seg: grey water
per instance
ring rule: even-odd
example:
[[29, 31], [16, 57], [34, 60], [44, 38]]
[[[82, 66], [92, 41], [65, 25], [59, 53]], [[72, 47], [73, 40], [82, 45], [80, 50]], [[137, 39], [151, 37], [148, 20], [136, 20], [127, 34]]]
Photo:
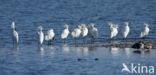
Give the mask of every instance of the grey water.
[[[126, 63], [128, 64], [132, 63], [145, 65], [150, 66], [148, 65], [156, 66], [155, 62], [156, 62], [155, 58], [156, 50], [154, 49], [147, 53], [134, 53], [135, 50], [130, 48], [116, 48], [94, 47], [74, 47], [70, 45], [73, 44], [73, 40], [71, 36], [67, 39], [67, 43], [64, 45], [60, 39], [60, 35], [62, 31], [63, 27], [65, 23], [69, 24], [70, 32], [79, 24], [83, 23], [87, 24], [91, 23], [95, 23], [98, 29], [99, 33], [99, 38], [109, 38], [109, 29], [108, 22], [113, 22], [119, 24], [119, 34], [116, 38], [122, 38], [122, 31], [124, 24], [126, 21], [130, 23], [131, 31], [128, 37], [131, 38], [135, 37], [139, 37], [139, 35], [143, 28], [143, 23], [145, 22], [149, 24], [151, 30], [148, 38], [156, 38], [156, 30], [155, 32], [156, 24], [156, 15], [155, 17], [156, 9], [156, 0], [0, 0], [0, 75], [126, 75], [132, 75], [129, 73], [125, 73], [121, 72], [122, 67], [123, 69], [122, 63]], [[37, 27], [41, 25], [44, 27], [44, 32], [46, 32], [49, 28], [53, 28], [56, 34], [55, 40], [51, 46], [44, 44], [43, 46], [43, 50], [38, 49], [36, 41], [37, 41], [36, 36]], [[18, 30], [20, 39], [18, 48], [13, 48], [12, 43], [10, 26], [12, 21], [16, 21], [17, 32]], [[83, 39], [79, 39], [79, 43], [83, 43]]]

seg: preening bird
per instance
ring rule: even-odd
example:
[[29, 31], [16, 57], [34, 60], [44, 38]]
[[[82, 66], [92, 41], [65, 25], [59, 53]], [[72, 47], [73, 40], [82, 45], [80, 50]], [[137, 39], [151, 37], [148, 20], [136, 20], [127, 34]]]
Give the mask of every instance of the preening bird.
[[125, 22], [125, 25], [123, 33], [124, 38], [126, 39], [130, 31], [129, 23], [127, 22]]
[[146, 23], [144, 23], [144, 27], [145, 25], [144, 29], [145, 30], [141, 32], [140, 37], [143, 38], [149, 35], [150, 29], [148, 24]]
[[66, 39], [67, 39], [70, 32], [69, 29], [69, 27], [66, 23], [64, 26], [64, 29], [61, 35], [61, 39], [64, 40], [64, 44]]
[[53, 39], [54, 41], [55, 34], [53, 29], [52, 28], [47, 31], [47, 35], [45, 36], [45, 40], [49, 42], [50, 43]]
[[37, 32], [38, 34], [38, 41], [39, 45], [42, 45], [44, 41], [44, 35], [42, 26], [40, 26], [38, 27], [39, 31]]
[[79, 24], [78, 27], [74, 29], [75, 30], [71, 32], [72, 37], [75, 39], [75, 43], [76, 43], [76, 39], [80, 37], [81, 33], [81, 26]]
[[12, 34], [13, 44], [16, 45], [18, 44], [19, 40], [19, 35], [17, 31], [16, 32], [15, 22], [12, 22], [11, 26], [12, 30]]

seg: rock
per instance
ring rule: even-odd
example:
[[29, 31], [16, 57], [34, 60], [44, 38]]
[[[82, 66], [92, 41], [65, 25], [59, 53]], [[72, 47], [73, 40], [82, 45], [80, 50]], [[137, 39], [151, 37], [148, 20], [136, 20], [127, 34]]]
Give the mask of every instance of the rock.
[[152, 49], [152, 44], [148, 43], [146, 44], [145, 45], [144, 49]]
[[144, 49], [145, 45], [144, 42], [140, 41], [132, 45], [132, 48], [139, 49]]

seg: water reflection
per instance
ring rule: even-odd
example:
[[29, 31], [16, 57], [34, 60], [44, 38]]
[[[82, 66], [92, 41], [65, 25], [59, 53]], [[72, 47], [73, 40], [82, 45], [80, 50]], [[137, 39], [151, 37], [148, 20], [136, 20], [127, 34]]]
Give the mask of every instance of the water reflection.
[[12, 55], [9, 55], [12, 57], [15, 62], [20, 62], [20, 58], [18, 57], [20, 57], [19, 46], [14, 46], [10, 49], [12, 50], [8, 53]]
[[75, 47], [76, 53], [80, 56], [88, 56], [89, 54], [89, 48], [87, 47]]
[[47, 50], [48, 52], [47, 51], [48, 56], [54, 57], [55, 52], [54, 51], [56, 50], [56, 46], [50, 45], [49, 45]]
[[149, 53], [151, 51], [147, 49], [137, 49], [139, 50], [135, 50], [132, 52], [143, 55], [146, 53]]
[[63, 44], [62, 47], [63, 53], [68, 54], [70, 51], [70, 49], [68, 45], [67, 44]]
[[83, 54], [86, 56], [90, 55], [89, 54], [89, 50], [88, 47], [82, 47]]
[[52, 45], [48, 45], [48, 47], [50, 50], [54, 50], [55, 48], [56, 47]]
[[119, 48], [114, 47], [110, 47], [109, 49], [112, 55], [115, 56], [119, 53]]
[[19, 48], [19, 46], [15, 45], [17, 46], [13, 46], [11, 49], [12, 54], [16, 57], [18, 56]]
[[96, 50], [97, 47], [93, 46], [88, 46], [90, 47], [86, 47], [91, 51]]
[[124, 50], [126, 55], [129, 56], [131, 52], [131, 49], [129, 48], [125, 48], [122, 50]]
[[19, 46], [17, 45], [15, 46], [14, 47], [13, 45], [12, 50], [19, 50]]
[[42, 57], [44, 54], [44, 48], [43, 47], [38, 45], [37, 51], [39, 52]]

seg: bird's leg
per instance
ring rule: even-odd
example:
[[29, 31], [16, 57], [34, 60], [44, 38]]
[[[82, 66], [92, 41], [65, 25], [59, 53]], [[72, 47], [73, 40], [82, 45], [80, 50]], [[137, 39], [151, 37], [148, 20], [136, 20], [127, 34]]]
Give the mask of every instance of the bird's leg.
[[12, 44], [14, 48], [14, 40], [12, 36]]
[[111, 47], [113, 43], [112, 44], [113, 40], [112, 38], [110, 41], [110, 43]]
[[[124, 38], [125, 42], [125, 48], [127, 45], [127, 38]], [[123, 42], [123, 44], [124, 44], [124, 43]]]
[[84, 45], [86, 43], [85, 38], [84, 36], [83, 39]]
[[93, 38], [93, 44], [95, 42], [95, 38]]
[[65, 40], [67, 39], [63, 39], [63, 43], [65, 44]]
[[74, 42], [76, 46], [76, 38], [74, 38]]
[[55, 40], [55, 36], [51, 41], [52, 45]]
[[112, 39], [110, 38], [108, 42], [109, 42], [110, 46], [111, 44]]
[[113, 36], [111, 43], [112, 46], [114, 46], [114, 42], [115, 38]]
[[50, 40], [49, 43], [49, 45], [52, 45], [53, 40]]
[[142, 36], [141, 41], [144, 41], [145, 39], [145, 37], [143, 37]]
[[91, 44], [93, 44], [93, 38], [91, 38]]

